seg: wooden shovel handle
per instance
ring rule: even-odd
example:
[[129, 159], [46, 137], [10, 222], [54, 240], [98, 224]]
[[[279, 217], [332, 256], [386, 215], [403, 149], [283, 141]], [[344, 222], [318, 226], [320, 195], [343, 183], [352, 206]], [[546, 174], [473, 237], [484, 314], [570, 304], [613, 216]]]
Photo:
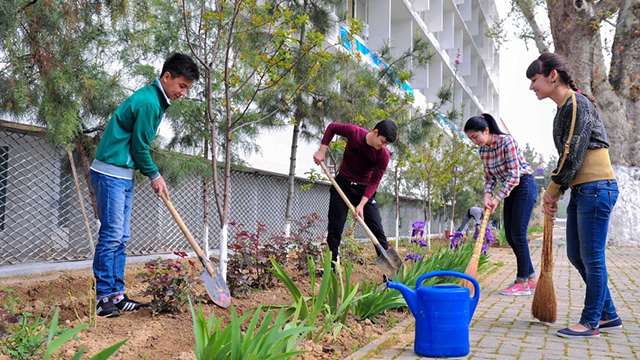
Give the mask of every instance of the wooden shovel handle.
[[336, 190], [340, 195], [351, 211], [356, 219], [360, 224], [363, 228], [373, 243], [376, 247], [380, 247], [379, 242], [375, 236], [371, 231], [362, 218], [357, 215], [356, 210], [335, 180], [326, 166], [323, 162], [320, 162], [321, 167], [333, 185]]
[[186, 237], [196, 254], [200, 261], [206, 269], [209, 274], [214, 278], [216, 274], [214, 269], [210, 262], [206, 259], [202, 250], [195, 240], [168, 198], [167, 198], [165, 193], [161, 193], [161, 197], [163, 201], [169, 210], [171, 214], [183, 233]]

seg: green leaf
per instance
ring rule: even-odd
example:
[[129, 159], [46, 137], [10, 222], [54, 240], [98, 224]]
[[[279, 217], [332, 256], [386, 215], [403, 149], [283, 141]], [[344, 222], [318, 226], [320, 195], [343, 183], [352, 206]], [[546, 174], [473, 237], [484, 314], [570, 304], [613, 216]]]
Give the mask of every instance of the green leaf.
[[125, 339], [120, 342], [113, 345], [101, 351], [90, 359], [91, 360], [105, 360], [109, 358], [112, 355], [123, 345], [129, 340]]

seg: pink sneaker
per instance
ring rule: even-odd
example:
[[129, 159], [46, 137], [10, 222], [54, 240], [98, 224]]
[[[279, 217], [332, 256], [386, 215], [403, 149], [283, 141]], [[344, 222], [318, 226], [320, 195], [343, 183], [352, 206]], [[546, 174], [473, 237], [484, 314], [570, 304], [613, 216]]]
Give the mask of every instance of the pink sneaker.
[[535, 282], [528, 281], [530, 282], [528, 284], [532, 295], [534, 294], [537, 286], [537, 282], [533, 283]]
[[532, 294], [529, 286], [528, 283], [524, 286], [517, 282], [513, 282], [515, 283], [511, 285], [506, 288], [499, 291], [500, 295], [517, 296], [529, 296]]

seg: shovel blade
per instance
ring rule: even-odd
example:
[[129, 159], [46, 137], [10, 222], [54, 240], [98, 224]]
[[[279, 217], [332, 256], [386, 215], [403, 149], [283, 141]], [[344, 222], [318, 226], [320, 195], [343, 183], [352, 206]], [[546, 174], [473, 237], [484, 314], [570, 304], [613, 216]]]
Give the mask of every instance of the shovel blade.
[[217, 272], [213, 278], [206, 269], [200, 272], [200, 277], [204, 284], [205, 289], [213, 302], [217, 305], [223, 308], [227, 308], [231, 302], [231, 298], [229, 290], [225, 281], [221, 274], [218, 273]]
[[378, 266], [391, 281], [397, 272], [403, 268], [403, 262], [396, 250], [391, 247], [386, 250], [381, 247], [379, 249], [381, 254], [375, 261]]

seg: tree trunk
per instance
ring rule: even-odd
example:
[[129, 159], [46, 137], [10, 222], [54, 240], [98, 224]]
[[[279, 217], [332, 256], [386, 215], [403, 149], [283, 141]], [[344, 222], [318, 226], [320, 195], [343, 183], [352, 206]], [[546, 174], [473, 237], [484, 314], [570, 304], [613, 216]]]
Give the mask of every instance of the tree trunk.
[[[292, 212], [295, 189], [295, 173], [297, 158], [298, 139], [300, 130], [299, 124], [303, 121], [304, 114], [300, 111], [300, 107], [296, 106], [294, 117], [295, 121], [292, 138], [289, 174], [289, 188], [287, 196], [285, 219], [285, 237], [290, 237], [291, 230]], [[306, 32], [306, 26], [302, 25], [299, 37], [299, 42], [301, 47], [303, 46]], [[302, 103], [301, 96], [298, 96], [295, 102], [298, 105]], [[306, 14], [308, 4], [305, 0], [303, 6], [304, 11]], [[302, 81], [296, 74], [298, 82]]]
[[[300, 130], [297, 122], [294, 126], [291, 145], [290, 163], [289, 172], [289, 187], [288, 191], [286, 207], [285, 224], [285, 237], [290, 237], [293, 202], [294, 198], [295, 188], [295, 173], [297, 158], [298, 139]], [[298, 119], [297, 115], [298, 111], [296, 108], [296, 115], [293, 116]]]
[[[202, 183], [203, 191], [202, 189], [203, 211], [203, 237], [204, 253], [206, 258], [210, 259], [209, 231], [209, 209], [210, 207], [209, 202], [208, 183], [207, 179], [203, 175], [202, 179]], [[209, 152], [209, 142], [206, 138], [204, 141], [204, 158], [208, 160]]]
[[451, 205], [452, 207], [451, 212], [451, 216], [449, 229], [451, 232], [451, 234], [453, 234], [453, 230], [454, 224], [453, 224], [455, 216], [455, 212], [456, 194], [457, 179], [458, 177], [457, 172], [455, 175], [454, 173], [453, 188], [453, 193]]
[[396, 164], [395, 169], [395, 171], [394, 188], [396, 204], [395, 209], [395, 238], [396, 242], [395, 246], [396, 250], [398, 249], [399, 237], [399, 220], [400, 216], [399, 195], [399, 188], [398, 171], [398, 167]]
[[98, 220], [97, 203], [95, 194], [92, 187], [89, 173], [90, 169], [89, 161], [86, 152], [83, 142], [81, 138], [82, 135], [78, 135], [76, 138], [76, 146], [78, 153], [81, 165], [82, 165], [83, 175], [88, 188], [89, 193], [95, 219]]
[[[611, 161], [619, 181], [620, 193], [617, 204], [612, 214], [610, 226], [610, 239], [613, 244], [638, 244], [640, 237], [640, 219], [637, 215], [640, 211], [635, 194], [640, 193], [640, 133], [636, 128], [636, 120], [640, 114], [640, 84], [638, 66], [640, 62], [640, 2], [636, 0], [602, 1], [595, 4], [585, 0], [567, 1], [548, 0], [547, 5], [555, 52], [565, 57], [572, 67], [574, 81], [580, 90], [597, 98], [597, 109], [606, 128], [610, 146]], [[599, 28], [607, 12], [614, 12], [619, 7], [615, 38], [613, 43], [610, 73], [606, 71]]]
[[613, 46], [611, 68], [609, 77], [611, 84], [622, 101], [622, 108], [626, 117], [621, 115], [620, 128], [609, 126], [607, 131], [621, 131], [626, 138], [626, 143], [616, 144], [622, 154], [622, 161], [612, 158], [620, 189], [620, 195], [610, 222], [610, 239], [617, 244], [633, 244], [638, 245], [640, 241], [640, 218], [636, 215], [640, 213], [640, 205], [637, 200], [637, 196], [640, 192], [640, 133], [637, 129], [637, 122], [640, 117], [640, 71], [638, 65], [640, 61], [640, 0], [625, 0], [621, 2], [616, 28], [616, 34]]

